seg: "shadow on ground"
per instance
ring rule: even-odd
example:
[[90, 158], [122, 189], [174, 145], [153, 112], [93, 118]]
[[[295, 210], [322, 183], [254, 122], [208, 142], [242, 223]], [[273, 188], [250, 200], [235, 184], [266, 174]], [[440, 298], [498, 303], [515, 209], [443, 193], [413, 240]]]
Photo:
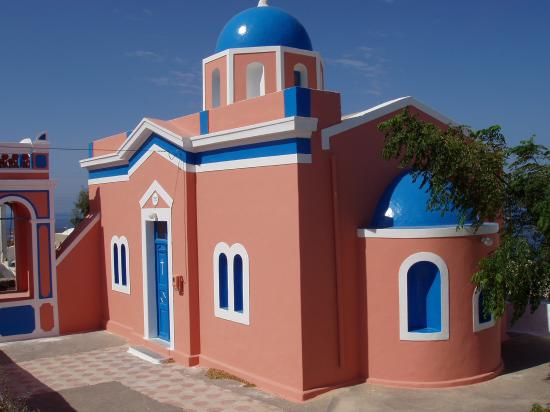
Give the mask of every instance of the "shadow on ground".
[[[550, 338], [544, 338], [530, 335], [516, 334], [510, 334], [510, 339], [503, 343], [502, 350], [502, 357], [504, 362], [505, 368], [504, 374], [513, 373], [541, 365], [550, 363]], [[550, 380], [550, 375], [545, 379]]]
[[[31, 374], [20, 367], [7, 355], [0, 350], [0, 383], [3, 387], [1, 389], [6, 392], [9, 397], [13, 399], [25, 399], [32, 409], [39, 409], [43, 411], [74, 411], [70, 404], [58, 393], [54, 392], [51, 388], [45, 385]], [[51, 408], [39, 407], [32, 405], [32, 400], [37, 394], [48, 394]]]

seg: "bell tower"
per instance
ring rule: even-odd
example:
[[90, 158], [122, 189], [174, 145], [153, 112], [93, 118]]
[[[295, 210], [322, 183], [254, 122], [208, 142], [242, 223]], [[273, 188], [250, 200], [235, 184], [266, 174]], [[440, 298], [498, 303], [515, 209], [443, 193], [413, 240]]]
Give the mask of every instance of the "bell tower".
[[203, 110], [210, 110], [245, 100], [257, 98], [295, 86], [304, 88], [324, 90], [323, 65], [320, 54], [314, 51], [311, 40], [304, 26], [294, 17], [283, 10], [269, 5], [267, 0], [260, 0], [257, 6], [243, 11], [232, 18], [225, 26], [219, 36], [215, 54], [203, 60]]

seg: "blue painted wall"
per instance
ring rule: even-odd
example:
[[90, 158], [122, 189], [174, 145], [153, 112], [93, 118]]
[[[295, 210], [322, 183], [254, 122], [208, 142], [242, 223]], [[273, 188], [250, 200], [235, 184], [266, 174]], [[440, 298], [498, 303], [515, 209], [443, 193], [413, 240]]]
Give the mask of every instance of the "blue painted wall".
[[260, 157], [265, 157], [292, 154], [311, 154], [310, 140], [303, 138], [293, 138], [277, 141], [254, 144], [228, 148], [198, 153], [189, 153], [179, 148], [157, 135], [152, 135], [148, 140], [130, 159], [128, 165], [94, 170], [89, 172], [89, 179], [103, 178], [127, 175], [130, 168], [155, 144], [184, 163], [193, 165], [197, 165], [213, 163], [225, 161], [249, 159]]
[[26, 305], [28, 306], [9, 307], [0, 309], [0, 336], [10, 336], [30, 334], [35, 330], [35, 312], [32, 306]]
[[408, 271], [407, 280], [408, 318], [408, 332], [431, 333], [441, 331], [441, 278], [439, 270], [435, 264], [431, 262], [424, 261], [415, 263]]
[[285, 113], [285, 117], [291, 117], [295, 116], [306, 117], [311, 117], [311, 90], [306, 88], [296, 87], [292, 87], [284, 91]]

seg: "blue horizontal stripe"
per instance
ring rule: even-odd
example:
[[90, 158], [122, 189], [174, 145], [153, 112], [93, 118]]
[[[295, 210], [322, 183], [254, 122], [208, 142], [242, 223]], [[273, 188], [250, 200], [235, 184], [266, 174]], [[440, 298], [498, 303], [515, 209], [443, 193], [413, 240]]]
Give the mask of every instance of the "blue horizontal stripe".
[[191, 153], [184, 150], [155, 134], [153, 134], [130, 159], [128, 165], [119, 166], [93, 170], [89, 172], [89, 179], [96, 179], [127, 175], [129, 170], [155, 145], [183, 163], [191, 165], [199, 165], [230, 161], [295, 154], [311, 154], [310, 140], [303, 138], [293, 138], [277, 141], [253, 144], [198, 153]]
[[248, 159], [262, 157], [266, 157], [293, 154], [310, 154], [310, 144], [309, 139], [297, 138], [293, 138], [279, 141], [254, 144], [230, 148], [215, 150], [196, 154], [197, 164], [207, 164], [219, 162]]

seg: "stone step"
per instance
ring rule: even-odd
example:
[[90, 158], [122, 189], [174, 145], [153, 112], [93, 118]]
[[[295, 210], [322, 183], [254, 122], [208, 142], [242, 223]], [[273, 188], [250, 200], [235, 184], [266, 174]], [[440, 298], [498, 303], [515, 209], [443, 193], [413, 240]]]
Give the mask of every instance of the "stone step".
[[168, 363], [174, 361], [170, 357], [164, 356], [160, 354], [141, 346], [130, 346], [127, 352], [141, 359], [154, 364], [163, 364]]

